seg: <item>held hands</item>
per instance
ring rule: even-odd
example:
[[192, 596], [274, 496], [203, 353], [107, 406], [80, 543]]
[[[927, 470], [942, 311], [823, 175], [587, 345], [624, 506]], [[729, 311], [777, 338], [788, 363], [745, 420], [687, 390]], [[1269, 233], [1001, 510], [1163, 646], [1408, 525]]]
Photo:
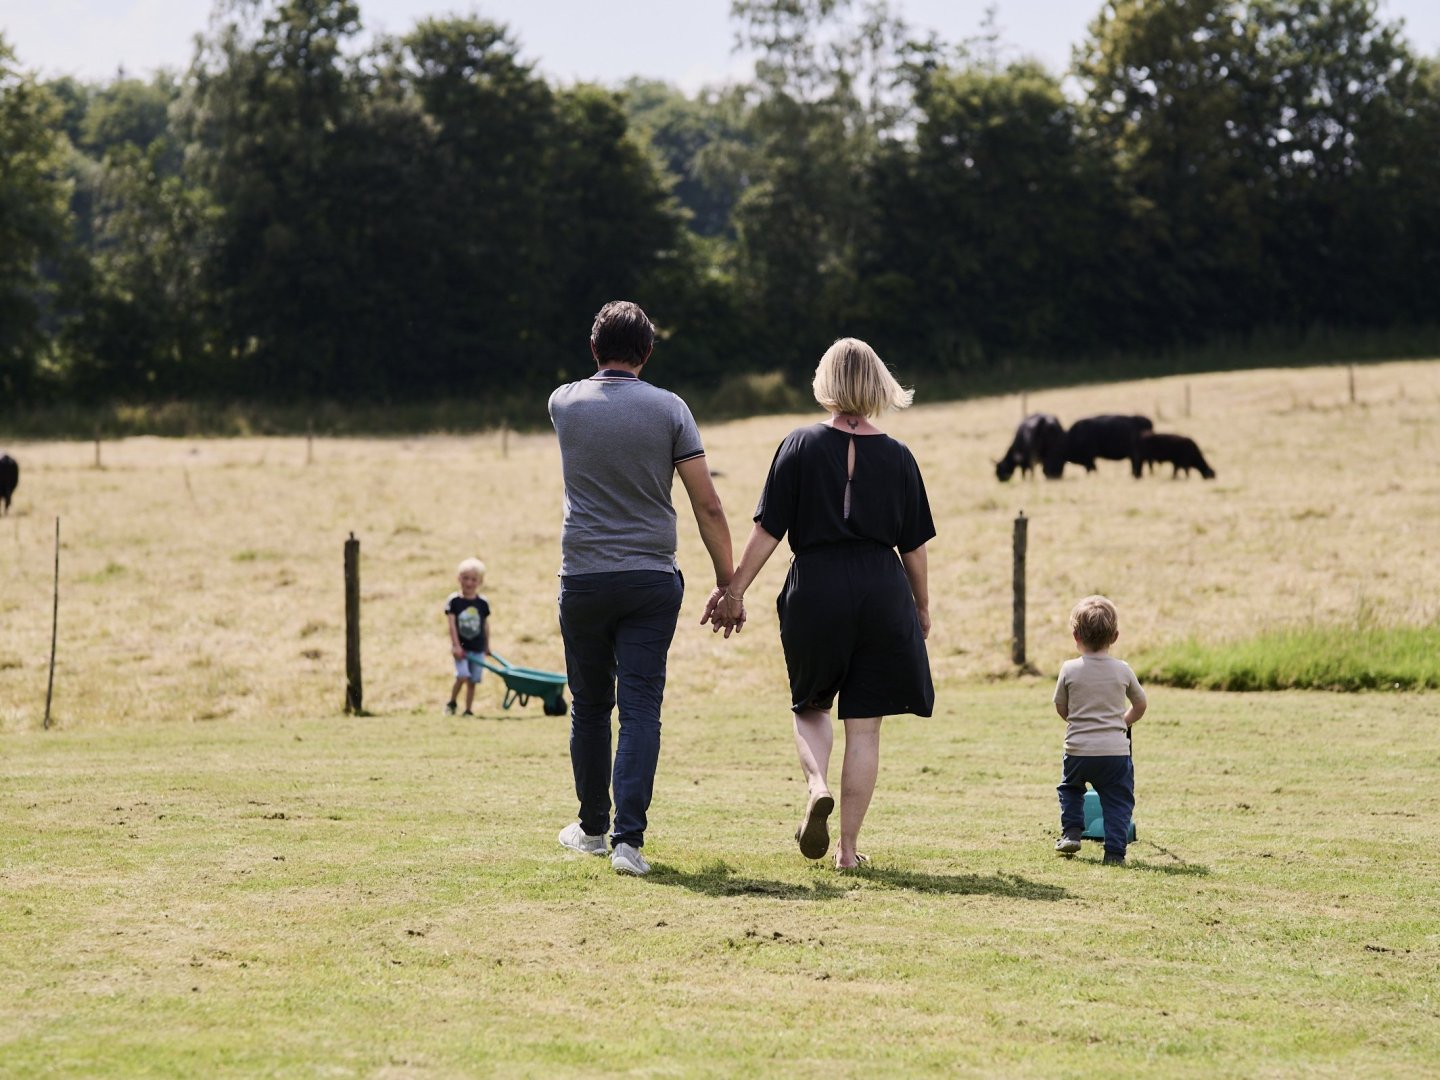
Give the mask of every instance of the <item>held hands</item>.
[[747, 617], [742, 598], [731, 595], [725, 586], [717, 586], [709, 596], [700, 622], [703, 626], [707, 622], [712, 625], [712, 632], [724, 631], [724, 636], [728, 639], [732, 631], [737, 633], [742, 629]]

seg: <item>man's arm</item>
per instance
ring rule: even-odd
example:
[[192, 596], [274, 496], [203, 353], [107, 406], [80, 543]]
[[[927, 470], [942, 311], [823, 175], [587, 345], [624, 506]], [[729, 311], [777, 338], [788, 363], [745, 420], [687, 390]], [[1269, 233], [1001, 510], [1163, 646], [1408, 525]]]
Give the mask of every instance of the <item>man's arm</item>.
[[695, 516], [700, 535], [713, 564], [717, 594], [722, 596], [733, 575], [733, 557], [732, 542], [724, 510], [710, 474], [706, 458], [702, 455], [686, 459], [675, 466], [685, 488]]

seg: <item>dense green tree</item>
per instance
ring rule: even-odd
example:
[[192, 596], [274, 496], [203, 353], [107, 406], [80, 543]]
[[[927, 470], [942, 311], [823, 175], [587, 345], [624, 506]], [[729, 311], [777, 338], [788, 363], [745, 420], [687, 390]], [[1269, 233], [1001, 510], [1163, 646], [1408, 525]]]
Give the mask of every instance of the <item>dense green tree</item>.
[[[556, 343], [567, 354], [585, 357], [586, 316], [611, 298], [644, 296], [653, 274], [682, 256], [681, 217], [651, 159], [630, 133], [618, 95], [596, 87], [580, 86], [558, 95], [555, 137], [551, 145], [543, 240], [548, 249], [547, 275], [552, 287], [548, 298], [557, 325], [569, 328]], [[567, 341], [576, 341], [576, 346], [563, 348]]]
[[1270, 290], [1263, 268], [1263, 220], [1274, 180], [1263, 153], [1270, 103], [1266, 69], [1258, 62], [1259, 23], [1235, 0], [1117, 0], [1102, 7], [1076, 57], [1076, 71], [1086, 92], [1088, 135], [1116, 159], [1132, 198], [1133, 222], [1123, 239], [1148, 287], [1131, 295], [1144, 309], [1144, 322], [1159, 331], [1181, 339], [1244, 330], [1264, 321]]
[[1434, 317], [1434, 283], [1420, 271], [1434, 251], [1424, 238], [1440, 198], [1433, 161], [1438, 100], [1425, 66], [1413, 56], [1397, 25], [1381, 22], [1374, 0], [1258, 0], [1254, 17], [1260, 28], [1260, 62], [1269, 79], [1267, 144], [1276, 178], [1273, 217], [1267, 229], [1270, 263], [1283, 287], [1277, 291], [1272, 315], [1278, 321], [1302, 325], [1319, 322], [1373, 326]]
[[905, 348], [906, 363], [915, 367], [972, 367], [1006, 356], [1071, 352], [1093, 345], [1096, 326], [1117, 332], [1116, 310], [1125, 308], [1115, 287], [1123, 272], [1112, 226], [1125, 215], [1110, 160], [1080, 139], [1075, 114], [1057, 79], [1033, 63], [1018, 63], [999, 71], [983, 65], [931, 69], [920, 79], [916, 101], [920, 116], [913, 143], [893, 144], [877, 168], [874, 196], [879, 223], [872, 257], [866, 261], [866, 310], [871, 320]]
[[205, 289], [205, 262], [212, 236], [213, 214], [207, 192], [164, 168], [170, 152], [163, 138], [155, 138], [145, 151], [130, 143], [111, 148], [96, 181], [94, 252], [87, 271], [71, 286], [76, 313], [65, 334], [70, 391], [89, 400], [191, 395], [215, 389], [205, 383], [215, 341], [210, 329], [217, 315]]
[[192, 69], [193, 107], [189, 120], [199, 181], [212, 193], [218, 213], [215, 245], [207, 262], [208, 278], [232, 366], [247, 387], [268, 394], [319, 394], [336, 387], [367, 395], [385, 392], [385, 374], [371, 365], [363, 323], [356, 323], [353, 286], [362, 237], [342, 227], [343, 209], [365, 193], [347, 185], [363, 170], [347, 167], [342, 157], [355, 148], [358, 105], [354, 82], [341, 55], [341, 45], [359, 31], [358, 7], [349, 0], [286, 0], [268, 11], [262, 0], [230, 0], [230, 18], [205, 45]]
[[955, 47], [913, 37], [885, 0], [732, 0], [738, 41], [758, 55], [751, 81], [693, 95], [637, 78], [619, 89], [553, 86], [537, 74], [505, 27], [475, 15], [430, 18], [361, 50], [358, 0], [218, 0], [216, 19], [184, 76], [36, 83], [0, 44], [0, 392], [8, 404], [52, 391], [92, 399], [197, 395], [392, 399], [534, 393], [587, 368], [587, 316], [605, 299], [635, 297], [654, 314], [664, 339], [664, 380], [694, 384], [741, 371], [785, 369], [798, 384], [833, 336], [862, 333], [905, 373], [938, 368], [982, 369], [1021, 356], [1069, 357], [1278, 331], [1431, 324], [1440, 276], [1440, 61], [1417, 57], [1375, 0], [1111, 0], [1100, 7], [1069, 76], [1007, 61], [992, 16], [978, 38]]
[[549, 292], [545, 235], [548, 162], [556, 126], [554, 93], [522, 57], [505, 27], [472, 17], [422, 21], [404, 40], [389, 70], [394, 83], [409, 90], [428, 131], [411, 203], [402, 213], [421, 242], [413, 247], [408, 270], [425, 283], [424, 313], [417, 323], [428, 339], [417, 343], [427, 383], [434, 391], [460, 387], [480, 388], [533, 376], [548, 335], [548, 314], [539, 310]]
[[1413, 289], [1418, 252], [1406, 239], [1416, 231], [1410, 217], [1435, 201], [1422, 148], [1434, 100], [1397, 27], [1380, 22], [1375, 0], [1119, 0], [1103, 8], [1077, 58], [1092, 133], [1115, 156], [1136, 211], [1124, 235], [1135, 256], [1135, 274], [1153, 283], [1143, 321], [1184, 341], [1273, 327], [1387, 325], [1398, 317], [1425, 318]]
[[754, 153], [745, 127], [746, 113], [743, 91], [735, 88], [703, 90], [691, 98], [667, 83], [635, 78], [624, 83], [624, 102], [631, 124], [657, 153], [672, 181], [675, 197], [688, 214], [687, 226], [699, 237], [721, 237], [730, 233], [733, 208], [745, 183], [745, 171]]
[[68, 227], [68, 186], [62, 177], [66, 140], [59, 130], [61, 111], [58, 101], [38, 83], [33, 74], [19, 70], [7, 41], [0, 35], [0, 398], [11, 403], [36, 393], [37, 366], [49, 343], [45, 318], [53, 290], [41, 264], [62, 254]]
[[760, 325], [772, 363], [801, 377], [834, 337], [856, 331], [862, 298], [858, 286], [861, 265], [873, 237], [873, 202], [866, 182], [883, 141], [902, 125], [909, 112], [898, 68], [907, 47], [907, 29], [883, 0], [734, 0], [732, 11], [739, 24], [739, 43], [758, 51], [755, 97], [747, 126], [757, 151], [751, 156], [748, 183], [735, 207], [737, 285], [743, 304]]

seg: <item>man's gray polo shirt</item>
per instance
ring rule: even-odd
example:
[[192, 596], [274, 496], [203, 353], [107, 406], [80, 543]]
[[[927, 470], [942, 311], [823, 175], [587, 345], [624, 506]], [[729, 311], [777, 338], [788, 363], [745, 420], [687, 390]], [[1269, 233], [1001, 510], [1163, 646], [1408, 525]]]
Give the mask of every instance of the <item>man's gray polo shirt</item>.
[[673, 571], [677, 544], [676, 513], [670, 497], [676, 464], [704, 454], [699, 432], [688, 406], [677, 395], [653, 386], [628, 373], [605, 368], [589, 379], [562, 385], [549, 397], [549, 414], [559, 438], [564, 484], [561, 576], [635, 570]]

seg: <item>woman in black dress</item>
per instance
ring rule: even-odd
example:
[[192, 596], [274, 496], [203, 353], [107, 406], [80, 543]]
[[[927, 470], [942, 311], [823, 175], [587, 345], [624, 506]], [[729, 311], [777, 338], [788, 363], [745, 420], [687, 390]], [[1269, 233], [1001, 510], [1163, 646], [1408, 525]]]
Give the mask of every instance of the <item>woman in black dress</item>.
[[835, 342], [821, 359], [814, 380], [815, 399], [832, 415], [825, 421], [792, 431], [777, 449], [754, 517], [755, 525], [727, 592], [710, 616], [718, 627], [744, 627], [744, 592], [786, 534], [794, 555], [777, 607], [790, 685], [796, 743], [808, 790], [807, 808], [795, 836], [805, 857], [819, 859], [829, 850], [828, 818], [835, 804], [826, 779], [833, 741], [831, 711], [836, 702], [846, 733], [841, 785], [840, 840], [835, 854], [836, 868], [852, 868], [862, 861], [855, 844], [876, 784], [881, 718], [901, 713], [931, 716], [934, 694], [925, 643], [929, 628], [926, 544], [935, 532], [921, 473], [908, 447], [875, 428], [872, 419], [910, 404], [914, 391], [903, 390], [871, 347], [848, 337]]

